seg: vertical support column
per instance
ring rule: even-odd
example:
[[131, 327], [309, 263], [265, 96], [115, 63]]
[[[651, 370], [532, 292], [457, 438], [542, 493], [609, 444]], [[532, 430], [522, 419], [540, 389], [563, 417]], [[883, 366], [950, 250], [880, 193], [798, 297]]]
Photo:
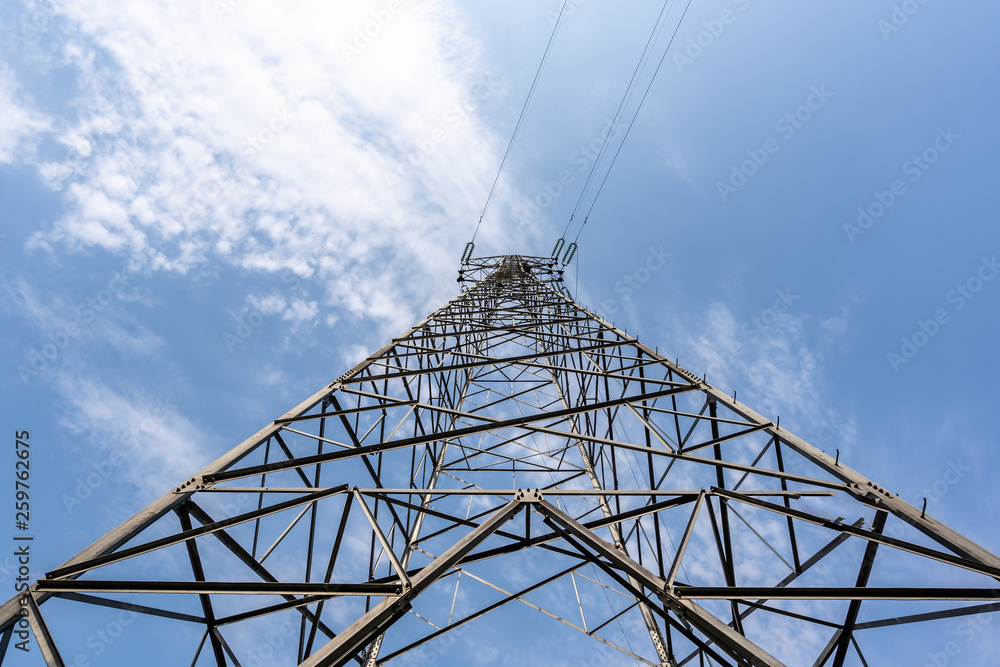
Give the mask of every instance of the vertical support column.
[[[642, 617], [659, 660], [664, 665], [670, 665], [674, 663], [655, 618], [647, 603], [641, 600], [637, 600]], [[590, 456], [582, 440], [577, 439], [577, 446], [583, 461], [588, 478], [595, 491], [602, 491], [603, 487], [596, 473]], [[611, 524], [609, 526], [616, 548], [620, 549], [623, 553], [627, 553], [622, 537], [619, 524]], [[551, 371], [552, 382], [564, 408], [568, 409], [572, 407], [569, 403], [554, 371]], [[606, 519], [614, 515], [605, 495], [598, 495], [598, 502]], [[571, 431], [576, 434], [580, 433], [575, 418], [570, 418]], [[629, 581], [636, 588], [641, 588], [640, 583], [629, 574]], [[549, 359], [549, 367], [555, 366]]]
[[[736, 585], [728, 507], [726, 498], [719, 498], [720, 519], [723, 542], [723, 566], [727, 586], [732, 587]], [[711, 431], [713, 440], [718, 440], [720, 436], [717, 418], [717, 402], [709, 396], [709, 415], [711, 419]], [[734, 629], [741, 634], [744, 634], [738, 606], [736, 601], [730, 601]], [[726, 489], [725, 475], [722, 466], [716, 466], [718, 488]], [[717, 442], [714, 446], [714, 453], [716, 460], [723, 461], [721, 444]]]
[[[841, 632], [833, 667], [843, 667], [847, 654], [861, 605], [861, 600], [851, 600], [843, 628]], [[866, 587], [872, 570], [879, 545], [876, 541], [869, 541], [865, 553], [859, 572], [856, 585], [857, 589]], [[880, 510], [876, 515], [871, 529], [877, 534], [881, 534], [884, 528], [888, 513]]]

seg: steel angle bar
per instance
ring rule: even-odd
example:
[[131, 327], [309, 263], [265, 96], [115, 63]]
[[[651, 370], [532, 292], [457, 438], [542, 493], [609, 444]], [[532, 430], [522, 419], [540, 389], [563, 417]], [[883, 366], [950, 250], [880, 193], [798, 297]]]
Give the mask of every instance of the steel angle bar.
[[[463, 356], [471, 357], [476, 360], [428, 369], [412, 369], [376, 375], [356, 377], [344, 383], [346, 384], [363, 383], [411, 376], [424, 375], [492, 366], [511, 366], [549, 355], [536, 353], [517, 355], [509, 357], [491, 357], [487, 355], [464, 353]], [[553, 352], [552, 355], [567, 355], [582, 351], [596, 351], [610, 346], [606, 343], [601, 345], [596, 345]], [[375, 396], [345, 386], [342, 391], [364, 395]]]
[[[770, 425], [766, 430], [792, 449], [833, 476], [845, 482], [847, 491], [863, 502], [877, 502], [880, 508], [888, 511], [916, 528], [955, 553], [983, 564], [991, 568], [994, 577], [1000, 577], [1000, 559], [994, 554], [923, 512], [897, 496], [884, 490], [866, 477], [786, 430]], [[706, 384], [704, 389], [735, 413], [751, 421], [761, 424], [770, 422], [743, 404], [736, 403], [732, 398]]]
[[688, 600], [679, 597], [667, 588], [666, 581], [655, 575], [603, 540], [547, 501], [543, 500], [535, 504], [542, 513], [618, 569], [627, 573], [656, 594], [672, 612], [692, 625], [733, 657], [751, 664], [772, 667], [785, 667], [781, 662], [709, 612]]
[[[282, 438], [280, 429], [274, 433], [273, 438], [287, 458], [289, 460], [294, 459], [294, 456]], [[313, 485], [308, 479], [302, 470], [298, 468], [294, 468], [295, 471], [303, 482], [308, 487], [312, 487]], [[293, 431], [287, 427], [283, 427], [283, 430]]]
[[268, 557], [282, 542], [288, 534], [308, 512], [312, 506], [307, 504], [299, 513], [278, 536], [271, 545], [257, 560], [261, 565]]
[[[128, 542], [148, 527], [183, 503], [197, 490], [196, 483], [209, 474], [225, 470], [234, 465], [254, 451], [281, 427], [275, 421], [245, 440], [232, 450], [204, 468], [198, 473], [142, 510], [97, 541], [60, 566], [57, 570], [66, 569], [111, 552]], [[281, 417], [287, 418], [303, 414], [317, 405], [330, 393], [335, 383], [324, 387]], [[16, 596], [0, 606], [0, 631], [6, 629], [19, 613], [20, 606]], [[41, 596], [38, 602], [44, 602], [45, 596]]]
[[[850, 647], [850, 642], [854, 635], [855, 627], [860, 610], [861, 600], [852, 600], [849, 606], [847, 615], [844, 623], [834, 659], [833, 667], [843, 667]], [[868, 542], [858, 575], [856, 584], [856, 588], [866, 588], [868, 583], [877, 553], [879, 544], [875, 542]], [[873, 522], [872, 531], [880, 535], [885, 525], [888, 512], [878, 512]]]
[[522, 509], [524, 505], [519, 498], [508, 503], [411, 578], [411, 588], [398, 598], [387, 598], [349, 626], [343, 632], [301, 663], [300, 667], [324, 667], [345, 665], [366, 644], [408, 612], [412, 600], [440, 578], [466, 555]]
[[[792, 572], [774, 586], [774, 588], [782, 588], [787, 586], [820, 561], [849, 539], [849, 534], [838, 534], [830, 542], [820, 549], [802, 564], [798, 572]], [[758, 609], [765, 609], [769, 611], [778, 611], [764, 606], [765, 600], [761, 599], [754, 601], [743, 598], [742, 602], [749, 607], [741, 613], [741, 619], [744, 619]], [[684, 665], [697, 655], [696, 650], [679, 663]], [[860, 527], [863, 522], [861, 518], [854, 523], [854, 527]], [[836, 624], [830, 625], [837, 628]]]
[[177, 544], [264, 516], [277, 513], [307, 503], [312, 503], [327, 497], [345, 492], [349, 487], [345, 484], [322, 491], [315, 491], [303, 498], [297, 498], [216, 522], [212, 524], [188, 530], [184, 530], [180, 533], [155, 540], [123, 550], [96, 557], [88, 561], [80, 562], [74, 565], [60, 567], [48, 573], [47, 579], [60, 579], [77, 575], [95, 568]]
[[686, 528], [669, 569], [665, 581], [665, 586], [669, 588], [673, 587], [676, 576], [678, 572], [688, 544], [692, 535], [705, 495], [704, 491], [698, 494], [697, 500], [689, 519]]
[[411, 583], [405, 569], [396, 556], [390, 544], [367, 505], [363, 497], [355, 488], [353, 492], [365, 516], [372, 528], [384, 551], [391, 562], [397, 574], [401, 580], [404, 588], [409, 588]]
[[719, 489], [713, 489], [714, 494], [767, 510], [782, 515], [786, 515], [810, 523], [846, 533], [872, 542], [876, 542], [905, 551], [996, 578], [1000, 578], [1000, 568], [985, 564], [978, 560], [935, 550], [874, 532], [839, 523], [812, 515], [804, 511], [792, 509], [730, 491]]
[[734, 433], [723, 436], [714, 437], [710, 440], [700, 443], [681, 448], [678, 452], [680, 454], [688, 454], [689, 452], [723, 443], [734, 439], [749, 435], [756, 432], [764, 430], [769, 425], [757, 425], [750, 428]]
[[700, 464], [716, 468], [721, 467], [732, 470], [814, 486], [835, 490], [845, 490], [845, 486], [842, 482], [822, 480], [795, 474], [710, 458], [697, 457], [665, 450], [652, 449], [643, 445], [636, 445], [629, 442], [608, 439], [578, 432], [572, 433], [537, 425], [525, 426], [534, 432], [556, 435], [563, 437], [570, 436], [577, 439], [599, 444], [608, 445], [622, 449], [626, 449], [645, 454], [651, 453], [657, 456], [671, 458], [677, 460]]
[[[757, 424], [744, 420], [729, 419], [721, 417], [712, 417], [708, 415], [687, 412], [651, 405], [649, 406], [640, 406], [642, 409], [673, 416], [689, 418], [696, 421], [713, 422], [721, 424], [729, 424], [738, 426], [749, 427], [757, 426]], [[682, 386], [687, 386], [691, 383], [673, 383]], [[644, 382], [651, 381], [645, 377]]]
[[0, 665], [2, 661], [6, 654], [14, 632], [14, 626], [9, 626], [3, 633], [0, 639]]
[[584, 563], [578, 563], [541, 580], [515, 593], [506, 594], [504, 598], [451, 623], [447, 626], [437, 629], [433, 632], [407, 645], [384, 657], [382, 661], [386, 663], [414, 649], [423, 644], [471, 622], [502, 606], [503, 606], [547, 585], [584, 565]]
[[667, 439], [669, 437], [659, 431], [661, 430], [658, 428], [639, 413], [635, 406], [630, 403], [626, 405], [631, 411], [641, 422], [646, 430], [650, 433], [668, 450], [673, 453], [677, 453], [677, 448], [670, 444]]
[[[282, 427], [281, 431], [299, 435], [311, 440], [315, 440], [329, 444], [333, 444], [346, 449], [350, 449], [351, 445], [333, 440], [325, 437], [298, 430], [286, 425]], [[294, 459], [294, 456], [287, 449], [287, 445], [282, 447], [289, 459]], [[337, 416], [343, 417], [346, 416], [342, 414]], [[412, 405], [410, 409], [412, 411]]]
[[383, 411], [394, 408], [402, 408], [416, 402], [414, 401], [405, 401], [391, 406], [382, 405], [364, 406], [353, 408], [348, 408], [331, 412], [320, 412], [275, 420], [276, 424], [283, 426], [288, 424], [319, 419], [339, 417], [355, 414], [360, 414], [376, 410]]
[[[24, 593], [26, 597], [27, 617], [41, 654], [46, 663], [47, 667], [65, 667], [64, 662], [40, 611], [38, 603], [33, 593]], [[0, 660], [4, 657], [0, 654]]]
[[675, 585], [674, 591], [679, 599], [706, 599], [729, 600], [757, 599], [764, 600], [907, 600], [942, 600], [965, 601], [990, 600], [1000, 598], [1000, 589], [940, 588], [874, 587], [787, 587], [783, 588], [765, 587], [714, 587]]
[[855, 629], [864, 630], [905, 624], [922, 622], [994, 612], [1000, 611], [1000, 603], [992, 603], [925, 613], [909, 615], [871, 621], [856, 624]]
[[[571, 489], [549, 488], [544, 492], [546, 496], [558, 495], [565, 496], [661, 496], [694, 497], [703, 492], [699, 490], [627, 489]], [[461, 495], [511, 496], [517, 492], [513, 489], [432, 489], [410, 488], [359, 488], [358, 491], [366, 495], [421, 495], [432, 492], [436, 496]], [[835, 495], [834, 491], [822, 490], [743, 490], [742, 495], [757, 497], [788, 497], [794, 499], [798, 497], [827, 497]], [[254, 487], [236, 487], [231, 490], [256, 491], [280, 493], [299, 493], [309, 491], [299, 487], [285, 488], [270, 488], [258, 489]], [[212, 491], [227, 491], [231, 489], [223, 487]], [[452, 517], [451, 520], [461, 521]]]
[[[67, 600], [95, 606], [100, 606], [181, 621], [203, 624], [207, 622], [205, 618], [188, 614], [111, 599], [80, 593], [66, 591], [57, 593], [56, 597]], [[0, 650], [0, 656], [4, 655]]]
[[[265, 582], [278, 583], [278, 579], [261, 564], [241, 545], [224, 530], [211, 533], [242, 562]], [[192, 501], [187, 504], [190, 515], [203, 525], [210, 525], [215, 522], [200, 506]], [[310, 622], [317, 623], [322, 631], [330, 637], [334, 636], [332, 631], [323, 623], [318, 621], [319, 614], [314, 615], [309, 610], [296, 607], [297, 612]], [[345, 514], [350, 504], [352, 495], [347, 495], [345, 503]], [[286, 602], [292, 602], [296, 599], [290, 595], [285, 595]]]
[[644, 395], [619, 398], [569, 409], [520, 417], [469, 427], [460, 428], [447, 432], [430, 434], [358, 447], [352, 450], [332, 452], [324, 454], [301, 457], [290, 461], [281, 461], [204, 476], [207, 481], [214, 482], [253, 476], [260, 474], [371, 454], [389, 451], [447, 439], [452, 439], [497, 429], [524, 426], [544, 421], [558, 421], [565, 417], [586, 412], [593, 412], [637, 400], [650, 400], [690, 391], [689, 386], [649, 393]]
[[188, 594], [277, 595], [281, 596], [308, 595], [332, 597], [345, 596], [398, 596], [402, 590], [400, 584], [370, 583], [316, 583], [255, 581], [239, 582], [227, 581], [149, 581], [103, 580], [43, 580], [38, 581], [38, 592], [140, 593], [159, 594]]

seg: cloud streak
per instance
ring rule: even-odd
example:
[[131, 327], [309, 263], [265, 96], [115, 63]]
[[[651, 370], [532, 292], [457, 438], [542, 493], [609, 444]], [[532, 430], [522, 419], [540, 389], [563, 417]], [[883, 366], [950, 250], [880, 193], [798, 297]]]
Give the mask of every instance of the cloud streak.
[[[76, 117], [61, 117], [56, 135], [66, 154], [37, 164], [50, 188], [63, 191], [67, 214], [29, 239], [29, 246], [55, 251], [103, 249], [137, 259], [148, 269], [186, 274], [217, 263], [264, 274], [290, 270], [301, 276], [314, 276], [323, 286], [325, 303], [398, 329], [450, 293], [445, 278], [477, 217], [499, 155], [499, 140], [484, 117], [483, 108], [507, 95], [504, 82], [487, 74], [459, 16], [445, 2], [403, 3], [363, 50], [346, 59], [343, 49], [380, 9], [377, 4], [347, 7], [298, 2], [274, 7], [241, 3], [218, 13], [211, 4], [180, 8], [166, 1], [137, 5], [84, 2], [59, 7], [60, 18], [78, 29], [61, 54], [77, 71]], [[506, 231], [498, 223], [483, 238], [502, 238]], [[302, 257], [315, 257], [319, 249], [320, 261], [303, 264]], [[361, 270], [370, 266], [380, 267], [374, 276]]]

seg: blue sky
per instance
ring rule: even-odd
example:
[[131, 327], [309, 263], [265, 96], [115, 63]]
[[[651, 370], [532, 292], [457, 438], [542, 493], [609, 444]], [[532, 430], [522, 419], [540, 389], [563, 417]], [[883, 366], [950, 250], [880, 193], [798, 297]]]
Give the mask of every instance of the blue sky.
[[[80, 2], [7, 2], [0, 9], [0, 313], [0, 387], [8, 469], [13, 470], [14, 431], [31, 431], [36, 573], [51, 569], [455, 295], [458, 259], [475, 226], [561, 3], [557, 0], [315, 3], [214, 0], [191, 4]], [[592, 213], [566, 276], [579, 301], [746, 402], [899, 494], [995, 552], [1000, 550], [997, 415], [1000, 229], [996, 216], [1000, 52], [993, 48], [1000, 8], [987, 3], [712, 0], [692, 3]], [[662, 3], [569, 0], [565, 19], [478, 236], [476, 254], [547, 254], [567, 223], [592, 163], [586, 148], [610, 122]], [[923, 645], [907, 646], [906, 664], [918, 664], [959, 632], [957, 622], [941, 621]], [[962, 665], [990, 665], [997, 641], [980, 632], [962, 648]], [[685, 3], [671, 4], [658, 59]], [[385, 24], [366, 40], [361, 31], [380, 16]]]

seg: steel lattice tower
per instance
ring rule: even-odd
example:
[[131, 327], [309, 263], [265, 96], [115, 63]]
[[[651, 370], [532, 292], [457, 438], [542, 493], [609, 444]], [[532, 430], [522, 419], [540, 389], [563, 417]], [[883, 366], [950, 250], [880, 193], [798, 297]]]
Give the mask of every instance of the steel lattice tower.
[[[627, 665], [863, 665], [865, 644], [885, 632], [942, 627], [924, 622], [1000, 610], [1000, 559], [905, 501], [576, 304], [566, 293], [554, 261], [542, 257], [504, 256], [472, 259], [459, 275], [471, 288], [54, 571], [2, 607], [3, 653], [7, 658], [22, 608], [48, 665], [63, 665], [77, 638], [58, 626], [70, 615], [126, 614], [151, 643], [170, 636], [177, 665], [335, 665], [428, 664], [433, 646], [515, 609], [523, 623], [575, 629], [597, 641], [598, 650], [618, 650]], [[451, 660], [464, 665], [463, 644], [451, 644]], [[259, 641], [280, 623], [282, 641]], [[144, 653], [127, 664], [148, 663]]]

